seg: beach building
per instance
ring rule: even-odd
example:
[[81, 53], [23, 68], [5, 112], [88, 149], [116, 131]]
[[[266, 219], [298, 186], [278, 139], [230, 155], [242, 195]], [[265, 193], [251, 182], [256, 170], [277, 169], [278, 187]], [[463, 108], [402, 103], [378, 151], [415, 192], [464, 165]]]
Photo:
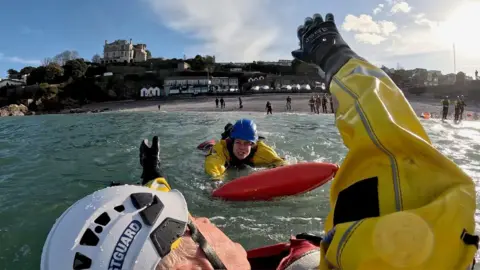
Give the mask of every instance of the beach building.
[[24, 80], [12, 79], [0, 79], [0, 88], [11, 86], [23, 86], [25, 85], [25, 81]]
[[161, 89], [158, 87], [151, 87], [147, 88], [145, 87], [140, 90], [140, 96], [143, 97], [157, 97], [161, 96]]
[[186, 94], [196, 94], [212, 92], [229, 92], [238, 91], [239, 81], [237, 77], [215, 77], [204, 75], [206, 76], [184, 76], [170, 77], [165, 79], [164, 83], [165, 95]]
[[104, 56], [102, 60], [103, 63], [122, 62], [129, 62], [127, 63], [136, 62], [143, 62], [147, 60], [146, 44], [140, 44], [132, 45], [132, 39], [128, 40], [130, 41], [124, 40], [117, 40], [111, 43], [105, 40], [104, 49]]
[[169, 77], [164, 80], [165, 95], [188, 94], [193, 94], [206, 93], [209, 91], [210, 81], [207, 76], [180, 76], [176, 77]]

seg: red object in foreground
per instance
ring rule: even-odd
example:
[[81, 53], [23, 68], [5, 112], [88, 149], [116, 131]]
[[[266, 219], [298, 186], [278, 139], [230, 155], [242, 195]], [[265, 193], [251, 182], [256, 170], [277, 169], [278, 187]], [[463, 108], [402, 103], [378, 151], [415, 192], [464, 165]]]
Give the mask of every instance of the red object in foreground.
[[215, 145], [216, 142], [215, 139], [210, 139], [212, 140], [205, 141], [197, 146], [197, 149], [202, 150], [208, 150]]
[[325, 163], [310, 162], [306, 163], [299, 163], [261, 171], [242, 177], [236, 179], [216, 189], [212, 194], [213, 197], [221, 198], [225, 200], [238, 201], [270, 200], [274, 198], [301, 194], [312, 190], [323, 185], [333, 178], [338, 168], [337, 164]]

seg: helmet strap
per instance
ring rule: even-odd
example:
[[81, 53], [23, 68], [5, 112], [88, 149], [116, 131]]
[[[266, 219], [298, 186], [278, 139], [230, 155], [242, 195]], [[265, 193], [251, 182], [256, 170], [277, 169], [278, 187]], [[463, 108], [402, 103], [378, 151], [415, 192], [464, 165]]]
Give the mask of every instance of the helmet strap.
[[187, 224], [187, 226], [190, 232], [192, 240], [197, 243], [204, 253], [206, 257], [214, 269], [227, 269], [219, 257], [214, 250], [208, 243], [206, 239], [203, 235], [198, 229], [192, 221], [190, 217], [189, 220]]

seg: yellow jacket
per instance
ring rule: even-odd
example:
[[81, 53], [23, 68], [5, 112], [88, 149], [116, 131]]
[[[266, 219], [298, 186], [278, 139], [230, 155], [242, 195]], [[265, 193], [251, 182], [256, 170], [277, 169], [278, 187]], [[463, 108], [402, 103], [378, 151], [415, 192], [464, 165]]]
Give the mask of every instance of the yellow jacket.
[[475, 231], [474, 213], [476, 208], [475, 185], [471, 178], [454, 163], [433, 147], [429, 138], [403, 94], [389, 77], [379, 68], [358, 59], [351, 59], [334, 77], [329, 87], [340, 104], [336, 112], [336, 123], [345, 144], [349, 151], [333, 181], [330, 192], [331, 210], [326, 220], [325, 231], [336, 230], [329, 246], [322, 244], [322, 261], [319, 269], [384, 270], [400, 269], [405, 270], [465, 270], [472, 261], [477, 248], [474, 244], [466, 244], [461, 237], [463, 230], [472, 235]]
[[[205, 172], [211, 176], [218, 179], [219, 176], [222, 176], [228, 167], [231, 159], [230, 154], [227, 148], [227, 140], [221, 140], [215, 144], [210, 152], [205, 159]], [[285, 162], [272, 148], [267, 145], [262, 141], [258, 141], [255, 147], [256, 149], [252, 157], [249, 161], [252, 165], [256, 167], [269, 166], [280, 166], [285, 164]], [[254, 147], [252, 147], [252, 151], [254, 151]]]

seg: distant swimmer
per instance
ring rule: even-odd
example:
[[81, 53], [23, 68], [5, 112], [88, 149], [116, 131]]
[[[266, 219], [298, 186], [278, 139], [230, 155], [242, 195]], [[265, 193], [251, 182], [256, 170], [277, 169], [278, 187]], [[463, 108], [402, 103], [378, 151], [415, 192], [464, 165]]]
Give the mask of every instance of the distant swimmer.
[[270, 102], [268, 100], [266, 104], [267, 115], [269, 114], [273, 114], [272, 111], [272, 106]]
[[450, 103], [449, 98], [448, 100], [448, 96], [444, 96], [446, 97], [441, 101], [443, 109], [442, 107], [442, 120], [446, 120], [448, 115], [448, 111]]
[[286, 100], [286, 107], [287, 111], [291, 111], [291, 98], [289, 95]]

